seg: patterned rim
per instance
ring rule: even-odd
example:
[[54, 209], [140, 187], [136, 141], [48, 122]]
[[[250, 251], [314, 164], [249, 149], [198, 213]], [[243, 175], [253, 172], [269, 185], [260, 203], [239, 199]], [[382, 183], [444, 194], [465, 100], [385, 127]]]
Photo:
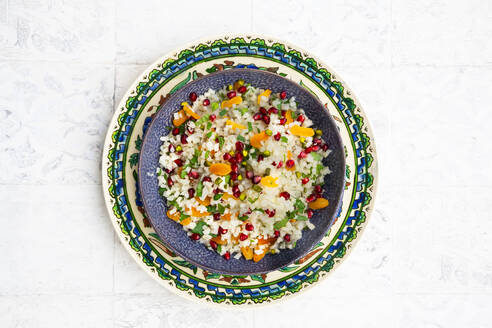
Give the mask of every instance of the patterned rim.
[[[102, 169], [103, 175], [103, 191], [111, 220], [122, 242], [137, 261], [152, 277], [178, 294], [197, 300], [230, 305], [252, 305], [272, 302], [300, 292], [313, 285], [340, 263], [367, 223], [367, 219], [373, 207], [377, 176], [376, 152], [371, 130], [362, 109], [341, 80], [335, 77], [331, 70], [304, 51], [280, 41], [257, 36], [224, 36], [200, 41], [167, 55], [149, 67], [130, 88], [122, 99], [112, 119], [104, 145]], [[158, 107], [172, 94], [187, 83], [205, 74], [235, 67], [247, 67], [270, 71], [295, 81], [317, 96], [334, 118], [342, 136], [346, 152], [346, 185], [343, 204], [337, 220], [325, 237], [304, 257], [287, 267], [266, 274], [242, 276], [232, 276], [210, 273], [194, 266], [174, 254], [164, 246], [153, 230], [143, 208], [138, 186], [137, 164], [143, 135]]]

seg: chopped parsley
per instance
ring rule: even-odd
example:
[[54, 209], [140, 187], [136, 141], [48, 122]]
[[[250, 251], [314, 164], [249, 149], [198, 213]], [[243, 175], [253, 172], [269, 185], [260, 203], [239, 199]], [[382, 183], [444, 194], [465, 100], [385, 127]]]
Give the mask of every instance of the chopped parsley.
[[246, 123], [248, 124], [248, 131], [251, 132], [253, 130], [252, 123], [250, 122]]
[[288, 138], [284, 136], [281, 137], [281, 142], [287, 143], [288, 142]]
[[224, 109], [220, 111], [219, 114], [220, 116], [224, 116], [228, 111], [227, 109]]

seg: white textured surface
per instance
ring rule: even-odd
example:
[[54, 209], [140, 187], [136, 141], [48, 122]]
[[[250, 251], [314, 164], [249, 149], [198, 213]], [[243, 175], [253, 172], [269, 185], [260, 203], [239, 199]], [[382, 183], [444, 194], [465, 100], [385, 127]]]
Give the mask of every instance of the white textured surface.
[[[227, 9], [213, 10], [209, 2], [115, 1], [38, 1], [0, 0], [0, 171], [0, 188], [2, 235], [0, 239], [0, 327], [264, 327], [321, 326], [321, 320], [334, 327], [489, 327], [492, 304], [492, 216], [489, 207], [492, 202], [491, 141], [492, 65], [492, 5], [490, 1], [407, 1], [401, 0], [339, 1], [242, 1], [239, 7], [226, 0], [214, 2]], [[115, 104], [136, 76], [152, 61], [175, 47], [205, 35], [248, 31], [273, 35], [308, 49], [335, 69], [355, 91], [372, 123], [377, 141], [380, 164], [380, 185], [374, 212], [364, 236], [344, 263], [325, 281], [304, 294], [274, 306], [237, 312], [207, 308], [175, 296], [148, 277], [118, 243], [106, 214], [100, 189], [99, 161], [104, 135]]]

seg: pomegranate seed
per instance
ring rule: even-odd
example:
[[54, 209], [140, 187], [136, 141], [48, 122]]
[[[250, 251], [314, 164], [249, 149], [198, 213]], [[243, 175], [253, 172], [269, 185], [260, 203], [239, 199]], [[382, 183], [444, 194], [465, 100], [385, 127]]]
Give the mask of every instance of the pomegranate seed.
[[246, 86], [241, 86], [240, 88], [239, 86], [238, 92], [242, 94], [246, 92], [247, 90]]
[[209, 117], [210, 121], [212, 122], [216, 119], [216, 115], [215, 114], [211, 114]]
[[243, 158], [243, 155], [239, 152], [238, 151], [235, 155], [234, 159], [235, 157], [235, 159], [238, 163], [242, 162]]
[[248, 235], [243, 233], [240, 233], [239, 237], [240, 241], [244, 241], [244, 240], [248, 239]]
[[280, 98], [283, 99], [284, 99], [288, 96], [287, 95], [286, 91], [282, 91], [280, 94]]
[[196, 101], [197, 97], [198, 97], [196, 93], [194, 92], [193, 92], [189, 94], [189, 98], [192, 102]]
[[193, 188], [189, 188], [188, 191], [188, 198], [190, 199], [194, 197], [195, 193], [195, 189]]
[[212, 249], [216, 250], [218, 246], [216, 242], [212, 240], [210, 240], [210, 245]]
[[172, 174], [174, 170], [175, 169], [170, 169], [172, 170], [165, 168], [164, 171], [168, 174]]
[[254, 176], [253, 179], [253, 183], [256, 184], [260, 183], [261, 179], [261, 176]]
[[170, 144], [168, 147], [168, 151], [170, 152], [174, 152], [175, 150], [175, 149], [174, 145]]
[[237, 164], [238, 163], [233, 163], [229, 166], [231, 167], [231, 171], [235, 173], [238, 173], [239, 172], [239, 168]]
[[227, 252], [223, 255], [224, 259], [229, 260], [230, 260], [230, 254], [231, 253]]
[[247, 223], [245, 227], [246, 230], [249, 231], [253, 231], [254, 229], [254, 228], [253, 224], [249, 223]]
[[309, 178], [307, 177], [306, 177], [301, 180], [302, 184], [307, 184], [309, 182]]
[[230, 178], [232, 181], [236, 181], [238, 177], [238, 173], [234, 172], [231, 172], [230, 174]]
[[280, 160], [277, 166], [277, 168], [281, 168], [283, 166], [283, 162], [281, 161]]
[[175, 136], [179, 134], [179, 128], [176, 127], [172, 129], [172, 134]]
[[302, 122], [300, 123], [304, 122], [305, 118], [301, 113], [297, 118], [296, 120], [299, 122]]
[[281, 135], [279, 131], [278, 133], [274, 135], [274, 139], [277, 141], [279, 141], [281, 137]]
[[218, 143], [219, 141], [218, 136], [216, 139], [215, 137], [215, 142]]
[[220, 193], [223, 191], [219, 188], [217, 188], [213, 190], [213, 193], [216, 194]]
[[259, 162], [263, 160], [264, 159], [264, 155], [260, 154], [259, 156], [258, 154], [257, 161]]
[[200, 239], [200, 235], [197, 233], [191, 233], [193, 234], [189, 237], [193, 240], [196, 241]]
[[265, 209], [264, 211], [267, 215], [271, 215], [270, 214], [271, 211], [269, 209]]
[[221, 214], [217, 212], [218, 213], [214, 213], [213, 215], [213, 219], [216, 221], [220, 220], [221, 216]]
[[323, 144], [321, 148], [322, 148], [323, 151], [327, 151], [328, 149], [328, 145], [327, 144]]
[[174, 163], [179, 167], [183, 166], [184, 163], [183, 162], [181, 159], [178, 159], [174, 160]]
[[291, 234], [285, 234], [287, 235], [283, 235], [285, 236], [283, 237], [286, 242], [290, 242], [290, 238], [291, 240], [290, 235]]
[[321, 185], [316, 185], [314, 188], [315, 192], [318, 193], [322, 193], [322, 189]]
[[203, 102], [204, 107], [205, 106], [209, 106], [210, 104], [210, 100], [208, 99], [204, 99]]
[[194, 133], [194, 128], [193, 128], [189, 126], [188, 125], [186, 129], [187, 131], [190, 135]]
[[286, 161], [286, 167], [288, 168], [292, 168], [295, 164], [294, 160], [290, 159]]
[[180, 140], [182, 144], [186, 144], [188, 143], [187, 139], [187, 135], [185, 134], [181, 135], [181, 139], [180, 137], [181, 140]]
[[219, 226], [218, 230], [218, 234], [220, 235], [225, 234], [228, 232], [228, 229], [225, 229], [220, 226]]
[[244, 144], [240, 141], [238, 141], [235, 143], [235, 147], [237, 151], [242, 151], [244, 148]]
[[226, 161], [229, 161], [230, 160], [232, 156], [228, 153], [226, 153], [223, 155], [223, 159]]
[[307, 216], [309, 219], [312, 218], [312, 217], [314, 213], [315, 212], [311, 209], [309, 209], [306, 211], [307, 215]]
[[312, 194], [310, 195], [306, 198], [307, 203], [308, 202], [309, 203], [315, 201], [317, 198], [318, 197], [314, 194]]
[[264, 115], [267, 115], [268, 113], [268, 112], [264, 107], [260, 107], [259, 110], [260, 113]]
[[230, 163], [232, 164], [237, 163], [236, 159], [233, 157], [232, 156], [229, 160]]
[[289, 200], [290, 198], [290, 194], [286, 191], [281, 192], [279, 195], [281, 196], [279, 197], [283, 197], [285, 200]]
[[287, 114], [286, 110], [282, 110], [281, 112], [281, 116], [285, 118], [286, 116], [286, 112]]
[[261, 120], [263, 116], [261, 113], [256, 113], [253, 115], [253, 119], [256, 121]]
[[299, 159], [303, 159], [303, 158], [307, 157], [307, 153], [305, 151], [301, 151], [298, 156]]
[[268, 216], [271, 217], [275, 216], [276, 212], [276, 210], [274, 209], [270, 211], [269, 210]]
[[254, 174], [252, 171], [246, 171], [246, 173], [245, 173], [247, 178], [249, 179], [253, 178]]
[[227, 93], [227, 97], [230, 99], [234, 98], [236, 96], [236, 92], [235, 91], [231, 91]]
[[275, 167], [277, 164], [274, 160], [271, 164], [271, 165]]
[[268, 113], [273, 114], [277, 114], [278, 112], [278, 111], [275, 107], [271, 107], [268, 111]]
[[279, 124], [281, 125], [285, 125], [287, 121], [287, 119], [286, 118], [282, 118], [279, 120]]
[[172, 177], [168, 177], [167, 182], [167, 183], [169, 187], [173, 186], [174, 183], [172, 179], [170, 178]]
[[238, 189], [238, 191], [233, 192], [233, 196], [236, 198], [239, 198], [241, 194], [241, 193]]
[[206, 176], [207, 177], [204, 177], [202, 181], [205, 182], [212, 182], [212, 179], [210, 177]]
[[239, 188], [240, 187], [236, 184], [232, 186], [232, 189], [233, 193], [240, 192]]
[[270, 116], [266, 115], [263, 115], [262, 121], [263, 120], [265, 124], [269, 124], [270, 122]]
[[308, 154], [312, 152], [313, 150], [314, 149], [310, 146], [311, 147], [307, 147], [304, 151]]
[[315, 152], [319, 150], [321, 148], [317, 145], [313, 145], [312, 147], [311, 145], [312, 150]]
[[189, 177], [194, 179], [198, 179], [199, 177], [199, 173], [197, 171], [191, 170], [188, 174]]
[[275, 230], [274, 232], [274, 236], [278, 238], [280, 235], [280, 231], [279, 230]]
[[321, 145], [322, 141], [321, 139], [317, 138], [313, 140], [313, 144], [317, 145]]
[[252, 213], [252, 210], [249, 208], [247, 212], [244, 213], [247, 214], [248, 214], [248, 215]]

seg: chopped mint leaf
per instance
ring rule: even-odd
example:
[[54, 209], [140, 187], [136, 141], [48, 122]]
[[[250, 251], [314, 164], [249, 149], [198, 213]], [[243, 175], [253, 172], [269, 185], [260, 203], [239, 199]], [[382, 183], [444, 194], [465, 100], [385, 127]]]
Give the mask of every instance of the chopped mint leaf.
[[322, 158], [321, 155], [315, 152], [311, 152], [310, 154], [313, 158], [313, 159], [317, 161], [321, 161]]
[[211, 151], [207, 150], [204, 155], [205, 160], [208, 159], [210, 152]]
[[219, 147], [221, 150], [225, 142], [225, 140], [223, 136], [219, 136]]
[[203, 182], [201, 181], [199, 181], [197, 185], [197, 190], [196, 188], [197, 194], [197, 196], [200, 197], [202, 196], [203, 188]]
[[215, 102], [214, 101], [211, 105], [212, 111], [214, 111], [218, 109], [219, 107], [219, 103]]
[[250, 133], [253, 129], [252, 124], [251, 122], [248, 122], [248, 130]]
[[306, 216], [300, 215], [296, 217], [296, 220], [299, 221], [307, 221], [308, 219]]
[[281, 142], [287, 143], [288, 142], [288, 138], [284, 136], [281, 137]]
[[285, 227], [287, 223], [289, 220], [288, 216], [287, 218], [286, 216], [285, 218], [281, 220], [274, 223], [274, 227], [277, 231], [278, 230], [283, 227]]
[[224, 214], [225, 211], [225, 207], [223, 205], [219, 204], [218, 205], [217, 210], [220, 214]]
[[208, 139], [212, 136], [213, 132], [214, 131], [211, 131], [206, 134], [206, 138]]
[[215, 194], [213, 198], [214, 200], [218, 200], [224, 195], [219, 193], [217, 194]]
[[197, 233], [201, 235], [203, 235], [203, 228], [206, 224], [207, 225], [204, 221], [201, 221], [197, 222], [196, 226], [191, 230], [193, 233]]
[[220, 111], [219, 114], [220, 116], [224, 116], [228, 111], [227, 109], [224, 109]]
[[246, 141], [246, 140], [243, 136], [239, 135], [237, 136], [237, 140], [244, 142]]

